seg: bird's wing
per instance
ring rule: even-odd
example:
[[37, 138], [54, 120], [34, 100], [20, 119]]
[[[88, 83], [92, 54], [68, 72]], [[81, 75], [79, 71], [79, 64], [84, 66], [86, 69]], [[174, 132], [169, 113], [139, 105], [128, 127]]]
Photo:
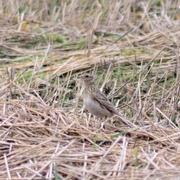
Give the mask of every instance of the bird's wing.
[[117, 114], [119, 114], [116, 110], [114, 106], [113, 105], [105, 95], [97, 88], [96, 89], [93, 93], [93, 97], [92, 98], [99, 102], [100, 105], [104, 108], [105, 108], [111, 112]]

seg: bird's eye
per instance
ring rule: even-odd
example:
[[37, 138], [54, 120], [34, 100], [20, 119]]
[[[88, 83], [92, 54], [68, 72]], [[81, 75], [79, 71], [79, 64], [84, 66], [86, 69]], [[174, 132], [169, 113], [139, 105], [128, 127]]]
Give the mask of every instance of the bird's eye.
[[90, 75], [85, 75], [86, 78], [90, 77], [88, 76]]

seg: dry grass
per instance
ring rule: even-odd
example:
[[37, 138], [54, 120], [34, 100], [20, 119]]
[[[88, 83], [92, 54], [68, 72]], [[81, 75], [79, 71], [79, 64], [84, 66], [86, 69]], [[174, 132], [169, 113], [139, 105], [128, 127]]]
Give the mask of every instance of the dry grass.
[[[47, 1], [14, 1], [9, 0], [0, 2], [0, 57], [0, 128], [0, 179], [85, 179], [178, 179], [180, 175], [180, 52], [180, 13], [180, 2], [175, 0], [150, 2], [146, 1], [104, 1]], [[132, 127], [123, 124], [116, 117], [106, 122], [104, 129], [99, 129], [101, 121], [93, 117], [88, 118], [82, 108], [82, 103], [80, 99], [81, 91], [77, 76], [84, 72], [89, 72], [96, 74], [97, 82], [102, 89], [114, 103], [124, 119], [132, 123]]]

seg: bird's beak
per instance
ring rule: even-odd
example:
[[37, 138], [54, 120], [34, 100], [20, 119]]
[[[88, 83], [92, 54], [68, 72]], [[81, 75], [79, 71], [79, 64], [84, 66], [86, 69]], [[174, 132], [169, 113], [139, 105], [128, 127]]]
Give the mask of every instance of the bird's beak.
[[83, 75], [81, 75], [77, 77], [77, 79], [79, 82], [83, 82]]
[[85, 75], [81, 75], [77, 77], [79, 78], [77, 79], [81, 79], [82, 80], [84, 76]]

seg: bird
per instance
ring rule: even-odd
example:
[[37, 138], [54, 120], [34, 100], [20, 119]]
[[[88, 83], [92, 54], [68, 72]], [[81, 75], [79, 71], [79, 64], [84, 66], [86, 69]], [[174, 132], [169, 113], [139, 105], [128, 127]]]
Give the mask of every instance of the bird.
[[118, 115], [119, 117], [119, 114], [115, 107], [113, 105], [105, 95], [105, 94], [100, 91], [100, 90], [96, 85], [94, 80], [94, 76], [93, 76], [89, 74], [84, 74], [80, 76], [80, 78], [84, 83], [83, 99], [83, 103], [88, 111], [90, 113], [95, 116], [99, 118], [106, 118], [114, 116], [112, 115]]

